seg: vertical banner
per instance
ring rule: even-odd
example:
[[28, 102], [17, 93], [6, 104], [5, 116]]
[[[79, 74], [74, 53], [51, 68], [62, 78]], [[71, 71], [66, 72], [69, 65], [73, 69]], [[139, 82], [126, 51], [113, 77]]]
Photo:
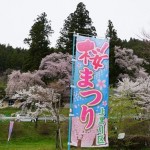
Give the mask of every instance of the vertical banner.
[[81, 147], [108, 147], [108, 99], [109, 95], [108, 91], [109, 79], [108, 81], [109, 75], [109, 44], [108, 39], [99, 39], [92, 37], [86, 37], [77, 35], [76, 40], [76, 54], [74, 75], [73, 96], [72, 112], [73, 116], [72, 115], [71, 134], [70, 145]]
[[9, 129], [8, 138], [8, 142], [10, 140], [11, 134], [13, 129], [14, 121], [10, 121]]

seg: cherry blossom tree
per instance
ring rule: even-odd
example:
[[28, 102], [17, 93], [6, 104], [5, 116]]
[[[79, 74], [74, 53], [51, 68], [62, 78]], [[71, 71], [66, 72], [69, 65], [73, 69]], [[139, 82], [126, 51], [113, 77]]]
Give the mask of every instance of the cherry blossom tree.
[[116, 60], [115, 61], [121, 69], [122, 71], [118, 78], [120, 79], [117, 85], [116, 92], [116, 96], [121, 97], [126, 97], [133, 101], [133, 103], [139, 107], [144, 110], [144, 114], [146, 115], [150, 113], [150, 77], [146, 71], [143, 66], [143, 64], [148, 64], [148, 62], [141, 58], [135, 55], [134, 54], [132, 49], [127, 49], [125, 48], [121, 49], [120, 47], [116, 47], [115, 50], [115, 56]]
[[133, 100], [136, 105], [140, 106], [141, 109], [145, 110], [145, 113], [148, 114], [150, 113], [150, 76], [146, 78], [137, 78], [136, 81], [132, 81], [128, 78], [125, 78], [119, 81], [117, 86], [116, 93], [117, 91], [116, 95], [120, 97], [128, 96], [129, 97]]
[[[8, 80], [6, 91], [6, 93], [9, 98], [21, 99], [25, 100], [20, 104], [22, 108], [21, 113], [27, 114], [33, 117], [37, 118], [39, 114], [43, 113], [42, 112], [47, 110], [52, 116], [57, 123], [57, 141], [59, 141], [58, 137], [60, 137], [60, 134], [59, 113], [58, 109], [55, 109], [54, 106], [58, 101], [58, 98], [59, 100], [62, 94], [63, 98], [62, 96], [63, 100], [65, 95], [69, 97], [70, 84], [71, 72], [71, 55], [67, 54], [59, 53], [54, 53], [49, 55], [48, 55], [44, 58], [43, 58], [39, 67], [39, 70], [32, 72], [21, 73], [20, 71], [14, 71], [9, 75]], [[55, 89], [56, 93], [54, 91]]]
[[8, 77], [7, 88], [6, 86], [5, 92], [6, 90], [6, 95], [11, 98], [11, 96], [15, 94], [15, 92], [21, 90], [25, 89], [29, 89], [29, 87], [36, 85], [40, 85], [44, 87], [45, 85], [45, 84], [41, 79], [41, 78], [36, 72], [32, 73], [30, 72], [22, 73], [19, 71], [13, 71]]
[[39, 67], [39, 71], [43, 71], [45, 72], [45, 76], [49, 77], [47, 78], [60, 79], [62, 83], [66, 82], [65, 84], [70, 82], [71, 70], [71, 57], [72, 59], [71, 55], [67, 54], [59, 53], [52, 53], [54, 54], [48, 55], [44, 58], [43, 58]]
[[138, 56], [133, 54], [133, 50], [132, 49], [128, 49], [124, 48], [122, 49], [119, 47], [115, 47], [115, 63], [120, 67], [121, 71], [121, 72], [118, 78], [120, 79], [125, 77], [128, 78], [132, 79], [133, 80], [140, 77], [145, 78], [149, 75], [148, 74], [144, 68], [143, 67], [143, 63], [148, 64], [148, 62], [147, 61], [143, 59], [138, 57]]
[[44, 113], [47, 112], [49, 113], [52, 118], [55, 123], [56, 121], [56, 144], [62, 147], [61, 143], [57, 143], [60, 141], [61, 141], [60, 132], [60, 121], [59, 106], [60, 98], [61, 98], [60, 94], [56, 93], [53, 88], [45, 88], [35, 85], [37, 86], [30, 86], [28, 90], [24, 89], [19, 91], [16, 91], [16, 94], [12, 96], [12, 98], [24, 100], [21, 104], [21, 113], [19, 114], [24, 114], [36, 119], [36, 124], [35, 124], [37, 128], [37, 122], [39, 115]]
[[38, 76], [41, 76], [43, 80], [44, 78], [45, 80], [45, 84], [47, 81], [47, 85], [50, 87], [51, 87], [61, 94], [62, 94], [62, 98], [66, 98], [69, 97], [70, 92], [70, 88], [71, 72], [72, 67], [71, 66], [71, 62], [72, 56], [68, 54], [58, 53], [54, 53], [50, 55], [48, 55], [44, 58], [43, 58], [39, 67], [39, 70], [37, 72]]
[[32, 72], [21, 73], [20, 71], [13, 71], [8, 77], [8, 81], [6, 91], [7, 96], [11, 97], [16, 91], [25, 89], [28, 90], [30, 86], [39, 85], [43, 87], [50, 87], [56, 90], [61, 94], [62, 94], [62, 98], [67, 97], [69, 97], [69, 93], [70, 87], [69, 89], [70, 84], [71, 72], [71, 55], [67, 54], [59, 53], [55, 53], [48, 55], [44, 58], [43, 58], [39, 67], [39, 70]]
[[21, 114], [28, 114], [28, 115], [36, 118], [37, 117], [44, 111], [48, 111], [55, 120], [57, 119], [57, 111], [53, 104], [59, 102], [60, 98], [60, 94], [54, 92], [54, 90], [50, 88], [45, 88], [35, 85], [37, 86], [31, 86], [27, 91], [26, 89], [20, 90], [15, 92], [17, 93], [13, 95], [12, 98], [24, 100], [21, 104], [22, 109], [21, 110]]

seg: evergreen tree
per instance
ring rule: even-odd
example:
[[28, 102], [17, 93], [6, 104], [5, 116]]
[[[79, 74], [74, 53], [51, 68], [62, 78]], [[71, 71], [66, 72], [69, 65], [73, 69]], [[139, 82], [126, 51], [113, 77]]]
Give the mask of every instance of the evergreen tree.
[[70, 54], [72, 53], [73, 37], [73, 32], [78, 33], [79, 33], [92, 36], [96, 36], [96, 30], [94, 26], [92, 26], [92, 21], [90, 17], [89, 16], [89, 12], [90, 11], [86, 10], [86, 6], [81, 2], [77, 5], [75, 12], [70, 14], [65, 21], [64, 25], [60, 32], [61, 35], [57, 41], [57, 43], [56, 47], [61, 51], [64, 53], [69, 52]]
[[0, 73], [2, 73], [6, 71], [8, 69], [14, 69], [19, 70], [17, 69], [21, 70], [23, 69], [23, 65], [27, 54], [27, 50], [20, 48], [13, 48], [12, 46], [8, 45], [7, 46], [3, 44], [0, 44]]
[[50, 52], [49, 43], [50, 45], [49, 37], [53, 32], [52, 28], [51, 27], [51, 22], [47, 20], [47, 16], [46, 13], [42, 13], [40, 16], [39, 15], [35, 21], [35, 22], [31, 28], [29, 35], [30, 36], [23, 41], [29, 45], [29, 57], [26, 64], [25, 69], [28, 70], [33, 70], [38, 69], [41, 59], [46, 56], [46, 55], [50, 53], [49, 50]]
[[110, 61], [109, 65], [110, 71], [110, 84], [114, 85], [117, 81], [117, 78], [120, 73], [120, 70], [117, 64], [115, 64], [115, 55], [114, 50], [115, 46], [121, 46], [121, 39], [119, 39], [117, 35], [117, 31], [115, 30], [113, 24], [111, 20], [109, 20], [108, 23], [107, 36], [109, 36], [110, 40], [110, 58], [109, 63]]

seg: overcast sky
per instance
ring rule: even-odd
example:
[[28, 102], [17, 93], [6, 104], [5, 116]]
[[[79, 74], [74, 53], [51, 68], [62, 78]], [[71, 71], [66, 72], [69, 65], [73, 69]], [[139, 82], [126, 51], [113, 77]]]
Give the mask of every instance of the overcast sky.
[[99, 37], [104, 37], [107, 27], [109, 18], [112, 21], [114, 26], [117, 31], [119, 38], [129, 40], [130, 37], [138, 38], [137, 34], [140, 35], [143, 29], [150, 33], [150, 0], [0, 0], [0, 44], [9, 44], [14, 47], [21, 47], [28, 48], [23, 42], [24, 38], [27, 38], [32, 25], [33, 25], [34, 21], [40, 13], [46, 12], [48, 20], [51, 20], [52, 29], [54, 30], [54, 34], [50, 37], [50, 41], [52, 42], [51, 46], [55, 46], [56, 41], [60, 34], [59, 35], [60, 30], [63, 26], [64, 20], [68, 17], [70, 13], [74, 12], [79, 2], [83, 2], [85, 4], [91, 18], [95, 27]]

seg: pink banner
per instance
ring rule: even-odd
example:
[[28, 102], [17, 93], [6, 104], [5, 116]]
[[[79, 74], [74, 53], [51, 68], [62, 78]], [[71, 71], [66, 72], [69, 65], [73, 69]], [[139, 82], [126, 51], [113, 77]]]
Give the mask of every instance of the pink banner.
[[8, 142], [10, 139], [13, 128], [14, 124], [14, 121], [10, 121], [9, 129], [8, 138]]

